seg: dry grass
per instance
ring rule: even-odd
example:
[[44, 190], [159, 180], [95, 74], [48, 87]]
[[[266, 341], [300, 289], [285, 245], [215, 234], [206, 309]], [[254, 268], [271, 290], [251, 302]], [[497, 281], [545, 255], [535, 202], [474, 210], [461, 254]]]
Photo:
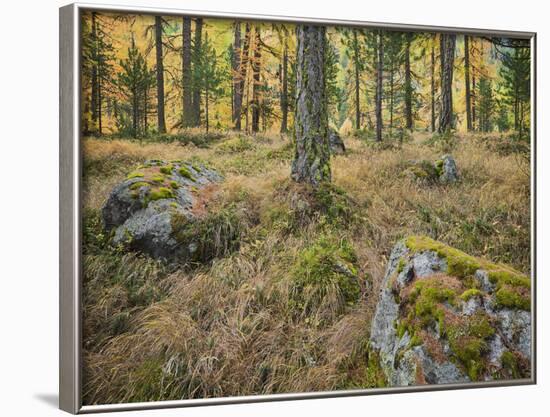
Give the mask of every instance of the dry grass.
[[[348, 154], [332, 159], [333, 181], [354, 201], [352, 222], [342, 224], [320, 215], [314, 222], [303, 224], [294, 222], [292, 196], [285, 193], [292, 153], [286, 138], [239, 138], [233, 134], [206, 149], [172, 143], [144, 143], [85, 139], [85, 165], [90, 169], [85, 179], [85, 206], [96, 215], [113, 185], [144, 159], [200, 159], [219, 169], [227, 178], [215, 196], [220, 207], [233, 205], [256, 220], [243, 236], [239, 251], [195, 269], [170, 267], [144, 257], [113, 251], [94, 225], [90, 226], [85, 262], [85, 400], [86, 404], [310, 391], [378, 386], [383, 382], [367, 347], [370, 325], [388, 254], [397, 240], [411, 234], [427, 235], [477, 256], [510, 264], [528, 274], [529, 270], [529, 180], [521, 160], [512, 155], [504, 156], [493, 152], [471, 137], [460, 138], [454, 153], [463, 181], [449, 186], [424, 186], [402, 175], [408, 160], [435, 160], [442, 153], [422, 143], [421, 136], [397, 149], [376, 149], [357, 139], [345, 138]], [[361, 293], [357, 303], [343, 303], [337, 288], [327, 287], [306, 315], [292, 302], [293, 276], [301, 259], [319, 239], [352, 243]]]

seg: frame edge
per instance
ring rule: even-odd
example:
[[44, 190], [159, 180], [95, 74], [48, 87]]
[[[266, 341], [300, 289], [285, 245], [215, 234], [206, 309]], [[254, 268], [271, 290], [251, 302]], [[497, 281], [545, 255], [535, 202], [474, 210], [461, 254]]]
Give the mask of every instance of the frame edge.
[[77, 41], [74, 35], [77, 26], [76, 13], [78, 8], [73, 4], [59, 8], [59, 145], [59, 261], [59, 409], [76, 415], [80, 408], [79, 354], [80, 346], [78, 342], [79, 338], [78, 286], [79, 281], [77, 273], [78, 263], [75, 256], [80, 243], [75, 238], [79, 226], [75, 220], [78, 213], [74, 204], [75, 198], [76, 162], [74, 158], [77, 121], [75, 111], [78, 106], [76, 100], [78, 77], [74, 70], [78, 59], [75, 49]]

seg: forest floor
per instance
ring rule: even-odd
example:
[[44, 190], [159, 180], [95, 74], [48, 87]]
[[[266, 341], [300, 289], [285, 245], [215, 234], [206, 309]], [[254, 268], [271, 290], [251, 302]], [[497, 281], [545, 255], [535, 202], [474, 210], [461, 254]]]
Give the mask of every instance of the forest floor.
[[[331, 158], [332, 180], [341, 198], [336, 215], [330, 210], [309, 222], [296, 216], [295, 186], [288, 180], [293, 151], [289, 138], [278, 135], [241, 136], [235, 133], [213, 134], [206, 138], [195, 132], [192, 140], [135, 140], [84, 138], [84, 349], [85, 353], [84, 398], [86, 404], [333, 390], [384, 386], [384, 379], [368, 346], [369, 330], [388, 256], [396, 241], [408, 235], [426, 235], [476, 256], [511, 265], [521, 271], [530, 274], [530, 175], [528, 158], [507, 139], [496, 135], [455, 135], [450, 142], [429, 141], [430, 134], [416, 132], [408, 142], [381, 146], [358, 138], [344, 137], [348, 153]], [[100, 224], [100, 210], [114, 186], [145, 159], [200, 160], [220, 171], [226, 177], [211, 206], [216, 210], [234, 209], [247, 218], [238, 251], [208, 264], [182, 268], [171, 266], [145, 256], [110, 247]], [[454, 155], [461, 177], [459, 183], [448, 185], [423, 184], [404, 174], [410, 160], [435, 160], [445, 153]], [[325, 267], [337, 258], [347, 261], [360, 283], [357, 296], [336, 287]], [[327, 280], [298, 300], [292, 291], [297, 279], [310, 274], [327, 275]]]

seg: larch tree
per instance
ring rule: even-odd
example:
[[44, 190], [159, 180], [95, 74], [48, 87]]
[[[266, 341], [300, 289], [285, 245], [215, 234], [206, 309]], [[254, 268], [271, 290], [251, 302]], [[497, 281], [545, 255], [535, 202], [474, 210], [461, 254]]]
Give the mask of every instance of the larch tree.
[[156, 61], [156, 74], [157, 96], [157, 127], [159, 133], [166, 133], [165, 111], [164, 75], [163, 54], [163, 42], [162, 38], [163, 34], [163, 21], [161, 16], [155, 16], [155, 39]]
[[441, 84], [439, 125], [438, 130], [441, 134], [450, 131], [453, 125], [453, 107], [452, 100], [454, 62], [456, 39], [456, 34], [441, 34], [440, 36], [440, 48]]
[[328, 135], [328, 120], [325, 78], [326, 28], [321, 26], [297, 25], [296, 30], [297, 47], [296, 60], [296, 90], [297, 96], [295, 114], [295, 156], [292, 164], [291, 177], [294, 181], [308, 184], [314, 187], [319, 187], [322, 183], [331, 181], [330, 154]]

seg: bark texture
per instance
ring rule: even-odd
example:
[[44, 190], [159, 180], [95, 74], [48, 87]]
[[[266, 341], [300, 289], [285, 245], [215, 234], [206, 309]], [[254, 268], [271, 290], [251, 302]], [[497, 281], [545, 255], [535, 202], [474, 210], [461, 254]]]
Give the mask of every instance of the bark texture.
[[465, 92], [466, 114], [467, 130], [470, 131], [472, 130], [472, 124], [471, 101], [471, 96], [470, 73], [470, 57], [469, 36], [465, 34], [464, 38], [464, 42], [465, 56], [464, 62], [465, 84]]
[[[194, 62], [200, 62], [202, 51], [202, 40], [203, 18], [197, 18], [195, 22], [194, 45], [193, 52], [194, 50]], [[201, 112], [201, 92], [197, 82], [195, 82], [193, 88], [193, 93], [192, 97], [193, 105], [193, 124], [196, 126], [200, 126]], [[194, 77], [194, 81], [198, 80], [200, 76], [197, 71]]]
[[439, 122], [439, 132], [442, 133], [449, 131], [452, 127], [453, 122], [452, 93], [452, 89], [454, 62], [456, 39], [456, 35], [452, 34], [440, 34], [440, 41], [441, 79], [441, 108]]
[[405, 109], [405, 120], [407, 129], [412, 130], [413, 128], [412, 103], [412, 84], [411, 77], [410, 54], [410, 49], [412, 41], [412, 34], [408, 33], [406, 38], [405, 51], [405, 95], [404, 99]]
[[183, 108], [182, 106], [183, 112], [182, 119], [184, 127], [189, 127], [193, 125], [193, 111], [192, 102], [193, 84], [192, 67], [191, 30], [191, 19], [184, 16], [182, 24], [182, 35], [183, 39], [182, 50], [182, 70]]
[[157, 92], [157, 125], [159, 133], [166, 133], [165, 116], [164, 89], [164, 76], [163, 55], [162, 32], [163, 34], [162, 19], [160, 16], [155, 16], [155, 38], [156, 60], [156, 70]]
[[326, 49], [326, 36], [324, 27], [303, 25], [296, 28], [297, 46], [297, 64], [296, 83], [297, 99], [296, 103], [295, 130], [296, 147], [291, 176], [294, 181], [307, 183], [317, 188], [321, 183], [330, 181], [331, 177], [330, 164], [330, 153], [328, 133], [327, 100], [325, 88], [325, 78], [324, 61]]
[[377, 57], [376, 98], [376, 104], [375, 108], [376, 118], [376, 141], [382, 141], [383, 120], [382, 119], [382, 107], [383, 85], [383, 61], [384, 57], [383, 46], [383, 36], [381, 32], [379, 32], [377, 42]]

